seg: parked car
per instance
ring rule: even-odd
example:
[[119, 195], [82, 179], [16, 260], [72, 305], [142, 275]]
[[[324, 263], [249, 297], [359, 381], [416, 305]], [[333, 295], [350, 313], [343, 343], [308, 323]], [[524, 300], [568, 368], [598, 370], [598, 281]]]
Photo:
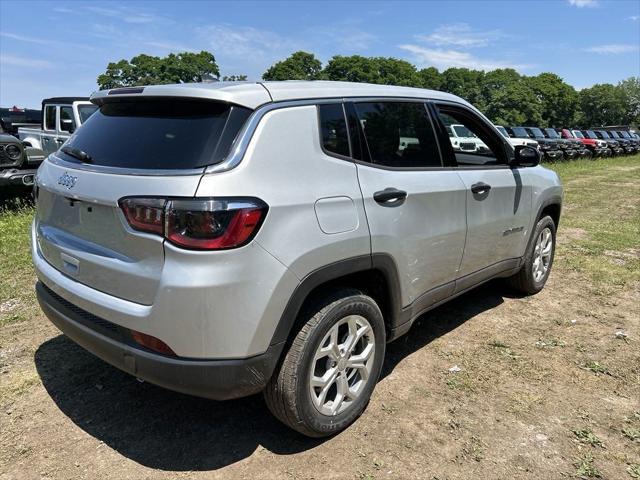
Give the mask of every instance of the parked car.
[[40, 124], [41, 120], [41, 110], [27, 109], [14, 106], [9, 108], [0, 108], [0, 123], [2, 126], [4, 132], [13, 135], [17, 137], [18, 128], [23, 127], [33, 127]]
[[604, 135], [608, 135], [610, 139], [611, 138], [619, 142], [624, 149], [626, 154], [633, 154], [637, 151], [636, 147], [635, 142], [622, 136], [617, 134], [617, 132], [609, 130], [600, 130]]
[[43, 118], [40, 128], [18, 128], [18, 135], [25, 145], [43, 150], [46, 155], [54, 152], [97, 110], [97, 106], [91, 103], [87, 97], [56, 97], [43, 100], [42, 105]]
[[446, 125], [447, 131], [454, 151], [473, 152], [486, 152], [489, 150], [485, 144], [466, 127], [460, 124]]
[[631, 153], [637, 153], [640, 149], [640, 141], [631, 136], [628, 132], [619, 130], [608, 130], [610, 137], [613, 133], [613, 137], [618, 140], [626, 141], [635, 150]]
[[583, 143], [583, 145], [591, 151], [593, 157], [602, 157], [611, 155], [611, 151], [608, 147], [605, 141], [597, 139], [586, 138], [583, 133], [576, 129], [572, 130], [567, 128], [560, 129], [560, 135], [564, 138], [575, 139]]
[[[386, 344], [407, 332], [416, 317], [492, 278], [504, 277], [520, 292], [533, 295], [543, 289], [552, 266], [563, 191], [556, 173], [539, 166], [540, 154], [533, 146], [512, 147], [483, 115], [465, 101], [451, 94], [413, 88], [338, 82], [295, 82], [159, 85], [96, 92], [91, 99], [100, 109], [62, 148], [45, 159], [36, 178], [37, 209], [32, 229], [32, 255], [38, 278], [37, 297], [46, 315], [70, 338], [100, 358], [137, 377], [180, 392], [216, 399], [241, 397], [263, 390], [267, 405], [279, 420], [305, 435], [319, 437], [334, 434], [350, 425], [365, 408], [382, 369]], [[444, 125], [462, 124], [487, 145], [487, 152], [454, 151]]]
[[614, 135], [610, 135], [606, 130], [598, 129], [600, 130], [594, 130], [596, 134], [599, 138], [611, 141], [616, 143], [621, 154], [630, 154], [634, 153], [634, 149], [631, 144], [615, 137]]
[[619, 142], [616, 141], [607, 136], [606, 137], [602, 135], [597, 134], [594, 130], [583, 130], [582, 132], [587, 138], [594, 139], [598, 139], [604, 141], [607, 145], [611, 152], [612, 156], [620, 155], [624, 154], [624, 149], [620, 146]]
[[0, 122], [0, 187], [15, 186], [29, 186], [33, 185], [33, 181], [37, 168], [44, 158], [41, 154], [37, 158], [37, 151], [32, 151], [32, 157], [28, 158], [26, 150], [21, 141], [14, 136], [4, 131], [4, 122]]
[[578, 158], [591, 158], [591, 153], [584, 147], [580, 141], [562, 138], [554, 128], [543, 128], [545, 129], [540, 129], [547, 139], [549, 138], [557, 141], [565, 153], [565, 158], [569, 159]]
[[517, 138], [512, 138], [509, 134], [505, 127], [500, 125], [495, 125], [496, 129], [502, 134], [513, 147], [520, 145], [524, 145], [531, 146], [535, 148], [539, 149], [539, 143], [536, 141], [531, 139]]
[[540, 149], [543, 154], [543, 158], [547, 160], [561, 160], [565, 157], [558, 145], [558, 142], [544, 137], [540, 131], [540, 137], [536, 137], [529, 131], [527, 127], [515, 126], [517, 127], [507, 127], [507, 130], [512, 138], [531, 139], [535, 139], [539, 144]]

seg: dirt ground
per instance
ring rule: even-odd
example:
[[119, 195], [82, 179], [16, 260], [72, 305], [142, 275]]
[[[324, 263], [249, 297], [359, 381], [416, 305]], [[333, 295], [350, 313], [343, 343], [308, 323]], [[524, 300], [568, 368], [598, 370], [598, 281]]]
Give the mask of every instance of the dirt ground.
[[[363, 416], [345, 432], [326, 440], [310, 440], [288, 430], [271, 416], [260, 396], [220, 403], [184, 396], [138, 381], [91, 356], [58, 332], [33, 305], [23, 307], [29, 316], [0, 325], [0, 480], [43, 478], [70, 479], [263, 478], [306, 479], [485, 479], [640, 478], [640, 287], [633, 279], [621, 286], [603, 284], [570, 261], [576, 243], [586, 234], [575, 219], [560, 229], [556, 265], [545, 290], [534, 297], [513, 298], [500, 282], [492, 282], [424, 316], [405, 337], [389, 345], [383, 375]], [[638, 219], [639, 168], [623, 181], [633, 183], [625, 198]], [[639, 250], [619, 249], [606, 258], [624, 262], [627, 254], [637, 259]], [[3, 298], [0, 307], [8, 311], [17, 307]]]

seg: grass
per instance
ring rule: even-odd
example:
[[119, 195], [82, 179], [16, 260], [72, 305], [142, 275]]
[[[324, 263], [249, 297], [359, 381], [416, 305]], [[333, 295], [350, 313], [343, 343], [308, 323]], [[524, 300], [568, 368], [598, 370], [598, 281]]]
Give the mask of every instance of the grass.
[[26, 318], [26, 314], [33, 312], [35, 307], [35, 296], [33, 290], [33, 283], [35, 279], [31, 263], [29, 230], [34, 210], [32, 205], [26, 198], [21, 197], [0, 202], [0, 273], [0, 327], [22, 321]]
[[592, 446], [596, 446], [603, 447], [602, 441], [589, 429], [583, 429], [579, 430], [573, 430], [573, 432], [579, 442], [585, 444]]
[[602, 473], [595, 467], [593, 456], [589, 453], [587, 453], [575, 464], [576, 468], [576, 476], [583, 479], [594, 478], [602, 478]]
[[556, 257], [556, 266], [588, 274], [596, 286], [596, 293], [606, 294], [640, 280], [640, 156], [557, 163], [545, 165], [558, 173], [564, 186], [565, 195], [560, 227], [570, 241], [560, 245]]

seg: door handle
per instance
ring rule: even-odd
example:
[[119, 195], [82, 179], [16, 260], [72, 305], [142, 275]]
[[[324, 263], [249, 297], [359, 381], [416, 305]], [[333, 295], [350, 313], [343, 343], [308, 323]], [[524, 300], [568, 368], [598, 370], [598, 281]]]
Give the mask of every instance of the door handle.
[[487, 193], [491, 190], [492, 186], [482, 182], [474, 183], [471, 187], [471, 192], [474, 194], [482, 194]]
[[373, 197], [376, 202], [383, 205], [395, 205], [405, 200], [407, 196], [407, 192], [393, 188], [385, 188], [384, 190], [378, 191], [374, 193]]

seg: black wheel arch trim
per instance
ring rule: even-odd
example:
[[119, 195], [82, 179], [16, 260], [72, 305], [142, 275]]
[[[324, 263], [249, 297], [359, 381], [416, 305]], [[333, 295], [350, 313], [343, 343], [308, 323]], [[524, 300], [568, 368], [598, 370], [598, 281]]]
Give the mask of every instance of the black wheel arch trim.
[[271, 345], [283, 343], [287, 340], [306, 299], [312, 291], [324, 284], [348, 275], [377, 270], [383, 274], [388, 287], [389, 309], [389, 318], [384, 318], [388, 329], [393, 329], [399, 324], [402, 310], [400, 284], [396, 263], [389, 254], [375, 253], [348, 258], [327, 265], [315, 270], [302, 279], [291, 296], [281, 316], [271, 341]]

